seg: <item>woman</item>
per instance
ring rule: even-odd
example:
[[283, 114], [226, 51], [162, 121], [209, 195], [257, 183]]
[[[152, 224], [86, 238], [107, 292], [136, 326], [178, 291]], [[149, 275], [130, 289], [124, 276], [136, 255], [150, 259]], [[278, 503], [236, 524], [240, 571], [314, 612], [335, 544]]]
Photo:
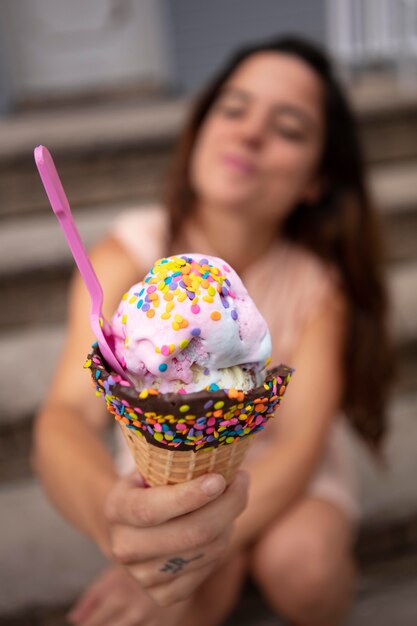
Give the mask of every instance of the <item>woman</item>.
[[[91, 338], [86, 329], [88, 301], [78, 277], [74, 278], [71, 291], [67, 339], [54, 382], [36, 424], [34, 464], [56, 506], [116, 561], [87, 591], [70, 614], [71, 621], [84, 626], [144, 624], [219, 625], [234, 607], [245, 575], [249, 573], [272, 608], [298, 626], [328, 626], [340, 623], [351, 600], [354, 578], [352, 546], [357, 517], [354, 482], [346, 448], [344, 424], [347, 419], [373, 449], [379, 449], [385, 429], [385, 407], [390, 363], [386, 326], [386, 297], [381, 275], [381, 257], [377, 230], [365, 187], [363, 166], [352, 115], [325, 56], [314, 46], [297, 38], [284, 38], [241, 49], [198, 100], [180, 142], [163, 207], [151, 207], [119, 216], [112, 233], [93, 250], [93, 262], [103, 283], [108, 317], [113, 313], [124, 290], [143, 276], [156, 257], [193, 250], [225, 258], [239, 273], [269, 325], [273, 341], [273, 362], [286, 362], [297, 369], [277, 417], [254, 441], [244, 467], [251, 480], [245, 509], [246, 488], [243, 474], [226, 490], [220, 478], [212, 475], [211, 495], [201, 493], [201, 479], [183, 485], [146, 490], [136, 473], [120, 479], [98, 437], [107, 420], [91, 399], [91, 386], [79, 367]], [[174, 554], [185, 564], [174, 580], [161, 573], [161, 564]], [[205, 557], [191, 561], [198, 548]]]

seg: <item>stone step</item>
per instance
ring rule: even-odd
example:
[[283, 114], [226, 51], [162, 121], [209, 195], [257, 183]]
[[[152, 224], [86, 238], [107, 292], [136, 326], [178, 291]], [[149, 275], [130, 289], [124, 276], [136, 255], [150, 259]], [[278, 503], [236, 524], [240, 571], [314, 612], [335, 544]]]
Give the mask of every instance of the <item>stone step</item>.
[[[131, 102], [121, 102], [107, 106], [76, 107], [70, 110], [41, 111], [16, 115], [0, 121], [0, 215], [6, 216], [46, 210], [45, 198], [33, 161], [33, 148], [41, 142], [52, 151], [73, 207], [122, 202], [134, 202], [156, 192], [190, 104], [188, 99], [157, 100], [139, 105]], [[384, 98], [381, 91], [368, 92], [352, 87], [352, 98], [359, 120], [360, 129], [369, 163], [388, 163], [393, 160], [409, 160], [417, 157], [417, 117], [416, 94], [397, 87], [394, 91], [385, 85]]]
[[66, 604], [76, 598], [80, 592], [105, 565], [105, 561], [94, 545], [68, 525], [53, 509], [36, 481], [31, 479], [10, 483], [0, 489], [1, 528], [0, 545], [0, 615], [33, 607]]
[[[76, 598], [107, 564], [91, 542], [78, 533], [59, 517], [47, 500], [37, 481], [31, 479], [14, 483], [0, 489], [0, 506], [2, 513], [2, 532], [0, 536], [0, 552], [2, 556], [0, 563], [0, 623], [9, 626], [64, 626], [66, 613]], [[370, 615], [373, 623], [391, 625], [394, 617], [407, 619], [417, 615], [415, 602], [417, 563], [417, 541], [410, 543], [398, 536], [396, 546], [388, 553], [383, 551], [382, 558], [378, 558], [379, 552], [374, 550], [373, 560], [361, 558], [361, 549], [356, 549], [360, 566], [360, 576], [354, 604], [347, 626], [368, 626]], [[238, 605], [227, 625], [234, 626], [267, 624], [271, 626], [278, 626], [282, 623], [278, 618], [274, 618], [249, 580]], [[376, 547], [385, 541], [390, 528], [368, 531], [366, 525], [360, 528], [358, 546], [366, 539], [367, 544]], [[415, 621], [397, 621], [402, 626], [412, 626]], [[415, 540], [417, 537], [417, 517], [413, 527]]]
[[[73, 261], [64, 238], [50, 209], [47, 214], [3, 221], [0, 233], [0, 300], [4, 303], [0, 310], [0, 329], [10, 329], [26, 324], [56, 323], [65, 319], [66, 301], [69, 277], [74, 267]], [[417, 210], [400, 212], [396, 214], [385, 208], [383, 212], [384, 230], [390, 250], [390, 263], [389, 272], [397, 276], [393, 282], [400, 285], [399, 289], [403, 291], [404, 280], [410, 287], [408, 302], [412, 304], [412, 282], [415, 278], [415, 262], [417, 258], [417, 239], [415, 235], [417, 223]], [[117, 204], [100, 208], [74, 210], [74, 216], [84, 242], [89, 247], [105, 233], [109, 231], [111, 221], [122, 210], [133, 205], [123, 205]], [[406, 309], [402, 316], [407, 316]]]

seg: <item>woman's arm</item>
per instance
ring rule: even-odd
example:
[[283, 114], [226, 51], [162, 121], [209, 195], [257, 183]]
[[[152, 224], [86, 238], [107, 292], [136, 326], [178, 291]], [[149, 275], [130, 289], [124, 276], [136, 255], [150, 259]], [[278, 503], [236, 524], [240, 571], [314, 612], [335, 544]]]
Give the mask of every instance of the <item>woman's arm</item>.
[[291, 363], [296, 369], [283, 401], [274, 419], [279, 420], [279, 440], [247, 470], [251, 479], [248, 506], [236, 522], [232, 543], [232, 549], [246, 546], [262, 532], [272, 520], [283, 514], [303, 493], [320, 459], [332, 420], [339, 411], [344, 387], [343, 358], [347, 323], [347, 304], [342, 294], [337, 293], [303, 331]]
[[[50, 498], [62, 514], [97, 543], [105, 555], [124, 566], [158, 604], [167, 605], [188, 597], [208, 576], [227, 549], [234, 520], [245, 508], [247, 497], [247, 480], [241, 472], [227, 488], [222, 475], [208, 474], [185, 483], [146, 489], [142, 477], [137, 473], [125, 478], [117, 477], [112, 461], [98, 435], [107, 421], [101, 400], [95, 396], [89, 375], [82, 367], [93, 338], [88, 330], [88, 298], [78, 276], [72, 282], [67, 339], [50, 391], [36, 421], [34, 439], [33, 464]], [[109, 318], [123, 294], [137, 278], [137, 271], [118, 244], [110, 239], [95, 248], [93, 262], [107, 298], [104, 314]], [[172, 561], [176, 564], [175, 577], [172, 572]]]
[[[94, 338], [89, 326], [89, 314], [90, 304], [87, 292], [78, 273], [71, 280], [66, 338], [50, 389], [35, 422], [32, 458], [33, 465], [46, 490], [49, 497], [62, 514], [81, 530], [92, 537], [106, 553], [108, 545], [107, 531], [103, 515], [104, 500], [116, 478], [112, 460], [101, 442], [99, 434], [108, 422], [102, 403], [95, 395], [88, 372], [83, 369], [83, 364]], [[105, 295], [104, 313], [108, 320], [115, 310], [122, 295], [138, 278], [138, 271], [129, 257], [117, 242], [110, 237], [97, 245], [91, 252], [92, 261]]]

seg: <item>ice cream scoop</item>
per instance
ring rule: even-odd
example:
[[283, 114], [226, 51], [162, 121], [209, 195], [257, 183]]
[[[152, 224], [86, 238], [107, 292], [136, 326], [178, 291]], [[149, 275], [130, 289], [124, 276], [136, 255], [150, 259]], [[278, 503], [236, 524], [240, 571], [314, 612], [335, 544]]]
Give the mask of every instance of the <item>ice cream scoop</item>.
[[256, 307], [239, 277], [232, 267], [220, 258], [192, 253], [187, 253], [158, 260], [143, 280], [135, 285], [125, 294], [111, 322], [116, 355], [139, 389], [152, 387], [162, 392], [188, 393], [205, 389], [233, 388], [247, 390], [262, 383], [264, 369], [270, 360], [271, 350], [271, 339], [266, 322]]

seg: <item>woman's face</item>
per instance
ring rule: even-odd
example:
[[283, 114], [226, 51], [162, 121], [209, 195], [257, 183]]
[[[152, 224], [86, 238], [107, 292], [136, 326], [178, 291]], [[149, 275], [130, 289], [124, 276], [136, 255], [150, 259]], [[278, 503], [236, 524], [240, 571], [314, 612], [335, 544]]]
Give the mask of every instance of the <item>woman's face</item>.
[[323, 97], [320, 80], [309, 66], [295, 57], [280, 53], [266, 52], [254, 55], [242, 63], [223, 86], [200, 130], [191, 160], [191, 182], [203, 206], [208, 205], [211, 211], [219, 209], [260, 216], [270, 222], [278, 222], [286, 216], [300, 200], [313, 200], [321, 188], [316, 174], [322, 150], [324, 134]]

